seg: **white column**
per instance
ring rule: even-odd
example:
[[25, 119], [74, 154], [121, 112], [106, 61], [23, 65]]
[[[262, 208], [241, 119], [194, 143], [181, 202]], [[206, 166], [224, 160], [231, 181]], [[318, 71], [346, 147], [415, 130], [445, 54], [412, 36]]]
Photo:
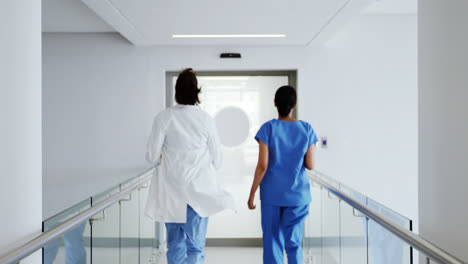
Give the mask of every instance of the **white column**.
[[[8, 0], [1, 1], [0, 12], [0, 154], [0, 254], [11, 248], [16, 244], [27, 239], [41, 231], [42, 211], [42, 191], [41, 98], [41, 0]], [[23, 263], [40, 263], [40, 254], [36, 254]]]
[[419, 7], [419, 219], [420, 225], [419, 229], [422, 236], [436, 243], [464, 260], [468, 262], [468, 118], [468, 18], [467, 14], [468, 6], [468, 0], [419, 0]]

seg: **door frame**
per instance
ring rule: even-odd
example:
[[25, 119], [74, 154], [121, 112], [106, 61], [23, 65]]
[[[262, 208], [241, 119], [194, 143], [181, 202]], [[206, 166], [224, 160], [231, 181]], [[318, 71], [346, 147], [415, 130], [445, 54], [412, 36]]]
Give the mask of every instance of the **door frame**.
[[[296, 93], [298, 92], [297, 81], [297, 69], [291, 70], [236, 70], [202, 71], [196, 71], [197, 77], [206, 76], [267, 76], [288, 76], [288, 84], [296, 89]], [[206, 246], [215, 247], [262, 247], [262, 238], [206, 238]], [[173, 106], [174, 98], [175, 96], [173, 87], [176, 85], [173, 82], [173, 77], [177, 77], [180, 71], [166, 71], [165, 75], [166, 95], [166, 108]], [[292, 115], [297, 119], [297, 106]]]
[[[196, 71], [196, 75], [200, 77], [203, 76], [288, 76], [288, 84], [296, 89], [296, 93], [298, 92], [297, 81], [297, 70], [237, 70], [229, 71], [231, 70], [209, 71]], [[175, 95], [173, 90], [174, 85], [172, 81], [173, 77], [177, 77], [179, 73], [178, 71], [166, 71], [165, 77], [166, 93], [166, 108], [173, 106], [173, 99]], [[293, 111], [293, 116], [297, 118], [297, 108]]]

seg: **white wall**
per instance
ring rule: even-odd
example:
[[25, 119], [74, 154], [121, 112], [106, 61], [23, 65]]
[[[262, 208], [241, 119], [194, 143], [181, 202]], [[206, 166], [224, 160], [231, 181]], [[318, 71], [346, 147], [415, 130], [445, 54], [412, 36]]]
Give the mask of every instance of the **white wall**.
[[414, 220], [418, 220], [417, 187], [417, 15], [361, 15], [352, 20], [319, 51], [309, 62], [309, 71], [313, 79], [310, 87], [301, 86], [299, 106], [321, 136], [327, 136], [329, 145], [327, 149], [319, 149], [317, 155], [317, 169], [329, 175]]
[[[3, 1], [0, 13], [0, 116], [1, 123], [0, 134], [0, 253], [1, 254], [38, 234], [41, 230], [42, 203], [41, 160], [41, 1], [34, 1], [20, 0], [16, 1]], [[40, 263], [40, 253], [21, 263]]]
[[152, 85], [150, 64], [151, 58], [145, 55], [145, 51], [135, 49], [115, 34], [78, 34], [74, 35], [46, 34], [43, 41], [43, 66], [44, 70], [43, 81], [44, 183], [44, 219], [88, 197], [119, 183], [148, 166], [144, 160], [145, 142], [150, 125], [148, 121], [158, 109], [158, 103], [162, 104], [161, 86]]
[[419, 73], [419, 183], [419, 197], [420, 231], [421, 235], [453, 253], [468, 262], [468, 228], [466, 227], [468, 215], [467, 207], [468, 199], [466, 188], [468, 184], [468, 164], [466, 160], [468, 153], [468, 107], [466, 101], [468, 94], [467, 86], [468, 82], [468, 31], [466, 31], [468, 2], [464, 1], [458, 1], [425, 0], [419, 2], [419, 62], [420, 66]]
[[[416, 68], [415, 41], [406, 39], [413, 33], [413, 20], [402, 17], [382, 22], [392, 34], [386, 35], [370, 25], [379, 21], [364, 17], [323, 49], [299, 47], [159, 47], [135, 48], [115, 34], [44, 34], [44, 130], [45, 138], [44, 215], [50, 215], [56, 210], [65, 208], [86, 195], [90, 195], [105, 187], [99, 184], [90, 185], [88, 179], [104, 183], [110, 181], [119, 182], [112, 174], [122, 168], [133, 170], [146, 167], [143, 154], [153, 115], [164, 108], [165, 96], [165, 72], [177, 70], [190, 66], [197, 70], [265, 70], [298, 69], [299, 117], [313, 124], [320, 133], [329, 136], [330, 146], [327, 151], [319, 151], [318, 168], [360, 190], [413, 218], [417, 215], [416, 150]], [[219, 60], [219, 52], [242, 52], [242, 60]], [[358, 30], [360, 26], [369, 27], [356, 40], [346, 37]], [[360, 71], [356, 69], [351, 73], [344, 70], [344, 65], [354, 68], [354, 60], [362, 61]], [[386, 183], [405, 181], [403, 185], [394, 185], [396, 190], [380, 184], [382, 180]], [[337, 80], [356, 82], [362, 78], [366, 79], [359, 85], [344, 85]], [[58, 200], [58, 187], [69, 194], [68, 198]], [[400, 98], [398, 107], [389, 103], [382, 105], [390, 99]], [[394, 72], [373, 70], [378, 66], [388, 69], [390, 63]], [[354, 148], [350, 147], [351, 141], [342, 140], [345, 134], [356, 143]], [[81, 189], [70, 186], [64, 182], [79, 182]], [[355, 122], [347, 121], [347, 116], [355, 112]], [[398, 199], [391, 199], [397, 190], [402, 195]], [[374, 114], [375, 108], [380, 105], [381, 115]], [[367, 51], [375, 42], [382, 46]], [[369, 141], [361, 141], [365, 134], [370, 136]], [[360, 49], [345, 48], [352, 43]], [[90, 172], [87, 177], [80, 176], [82, 171]], [[390, 42], [394, 37], [403, 41]], [[97, 173], [103, 173], [111, 177], [102, 177]], [[380, 91], [369, 92], [375, 87]], [[383, 98], [382, 92], [391, 97]], [[72, 172], [75, 176], [67, 177]], [[409, 23], [409, 28], [403, 24]]]
[[[299, 83], [307, 74], [301, 75], [305, 59], [304, 48], [247, 47], [243, 48], [209, 47], [164, 47], [136, 48], [116, 34], [44, 34], [44, 86], [44, 219], [91, 195], [104, 190], [143, 169], [149, 166], [144, 160], [145, 146], [154, 115], [165, 107], [165, 71], [177, 71], [189, 66], [199, 70], [232, 70], [299, 69]], [[243, 60], [220, 60], [219, 53], [227, 51], [242, 51]]]

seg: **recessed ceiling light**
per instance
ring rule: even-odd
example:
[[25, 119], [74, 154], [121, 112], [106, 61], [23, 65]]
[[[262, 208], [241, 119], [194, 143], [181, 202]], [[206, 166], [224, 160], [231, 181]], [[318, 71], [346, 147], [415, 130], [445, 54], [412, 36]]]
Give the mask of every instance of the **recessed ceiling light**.
[[212, 34], [204, 35], [188, 34], [186, 35], [172, 35], [173, 38], [284, 38], [287, 36], [283, 34], [224, 34], [220, 35]]

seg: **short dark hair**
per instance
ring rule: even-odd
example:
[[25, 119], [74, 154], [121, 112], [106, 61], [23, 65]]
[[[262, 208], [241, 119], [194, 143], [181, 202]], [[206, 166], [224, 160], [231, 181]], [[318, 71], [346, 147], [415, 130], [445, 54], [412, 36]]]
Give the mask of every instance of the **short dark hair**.
[[278, 110], [279, 115], [284, 117], [289, 115], [290, 112], [292, 108], [296, 105], [297, 101], [297, 95], [295, 89], [291, 86], [282, 86], [276, 91], [274, 100]]
[[198, 82], [196, 77], [196, 73], [194, 72], [192, 68], [188, 68], [180, 72], [177, 79], [175, 87], [175, 99], [178, 104], [191, 105], [196, 105], [200, 103], [198, 96], [201, 90], [198, 87]]

